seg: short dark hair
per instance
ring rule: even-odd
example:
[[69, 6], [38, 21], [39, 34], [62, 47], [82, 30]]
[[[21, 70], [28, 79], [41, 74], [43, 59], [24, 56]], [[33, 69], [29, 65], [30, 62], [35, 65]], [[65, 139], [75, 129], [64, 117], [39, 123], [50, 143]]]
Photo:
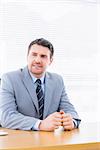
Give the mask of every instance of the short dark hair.
[[31, 47], [31, 46], [35, 44], [40, 45], [46, 47], [50, 50], [51, 54], [50, 52], [50, 57], [51, 59], [54, 53], [54, 49], [52, 44], [50, 44], [52, 43], [47, 40], [43, 38], [38, 38], [40, 39], [37, 39], [31, 42], [28, 47], [28, 55]]

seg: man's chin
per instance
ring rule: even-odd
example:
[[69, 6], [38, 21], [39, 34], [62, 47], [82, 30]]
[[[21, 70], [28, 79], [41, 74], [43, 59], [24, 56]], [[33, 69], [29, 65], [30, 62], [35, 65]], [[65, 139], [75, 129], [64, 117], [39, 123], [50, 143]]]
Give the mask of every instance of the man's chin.
[[38, 71], [31, 71], [31, 72], [34, 76], [38, 76], [41, 77], [42, 76], [44, 72]]

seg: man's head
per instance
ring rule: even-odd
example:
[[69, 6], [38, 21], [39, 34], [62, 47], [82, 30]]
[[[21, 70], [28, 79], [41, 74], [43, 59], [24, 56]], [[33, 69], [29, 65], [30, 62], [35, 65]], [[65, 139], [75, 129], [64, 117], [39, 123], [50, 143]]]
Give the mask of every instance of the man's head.
[[28, 64], [28, 68], [31, 73], [36, 77], [39, 78], [45, 73], [46, 69], [51, 63], [53, 59], [54, 49], [52, 44], [48, 41], [42, 38], [41, 39], [37, 39], [31, 42], [28, 48], [27, 60]]

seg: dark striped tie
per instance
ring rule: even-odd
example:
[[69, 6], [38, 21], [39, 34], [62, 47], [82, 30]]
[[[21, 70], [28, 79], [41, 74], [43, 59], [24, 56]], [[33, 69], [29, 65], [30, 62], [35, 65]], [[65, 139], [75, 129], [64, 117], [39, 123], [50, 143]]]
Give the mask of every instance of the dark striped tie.
[[36, 80], [37, 85], [36, 92], [38, 101], [39, 113], [39, 119], [41, 119], [42, 121], [43, 117], [44, 103], [44, 97], [41, 85], [41, 80], [39, 79]]

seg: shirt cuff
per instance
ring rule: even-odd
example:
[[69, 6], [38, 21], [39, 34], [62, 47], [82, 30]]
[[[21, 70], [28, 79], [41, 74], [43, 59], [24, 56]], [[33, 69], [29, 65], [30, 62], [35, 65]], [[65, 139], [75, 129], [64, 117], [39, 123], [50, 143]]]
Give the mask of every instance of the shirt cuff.
[[39, 125], [41, 121], [42, 120], [37, 120], [37, 121], [33, 127], [32, 126], [32, 130], [37, 130], [38, 132], [39, 128]]
[[74, 128], [77, 128], [77, 122], [74, 118], [73, 120], [74, 124]]

